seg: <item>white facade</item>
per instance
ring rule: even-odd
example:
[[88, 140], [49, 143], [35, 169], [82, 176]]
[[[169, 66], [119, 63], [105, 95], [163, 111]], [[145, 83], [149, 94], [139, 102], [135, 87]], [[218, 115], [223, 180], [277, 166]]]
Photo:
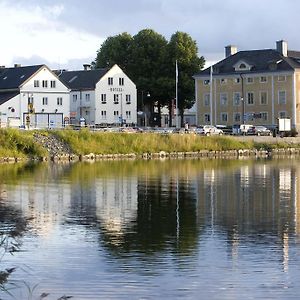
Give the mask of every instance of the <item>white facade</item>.
[[19, 87], [19, 94], [0, 105], [0, 110], [1, 126], [3, 127], [8, 125], [11, 123], [17, 124], [16, 120], [19, 120], [20, 125], [23, 125], [29, 127], [38, 128], [59, 127], [63, 126], [64, 122], [68, 122], [70, 115], [69, 89], [60, 81], [58, 77], [49, 70], [46, 66], [43, 66]]
[[[130, 79], [122, 70], [119, 66], [115, 65], [102, 76], [96, 84], [95, 89], [73, 90], [70, 93], [70, 115], [74, 118], [76, 122], [79, 122], [80, 118], [84, 118], [87, 125], [115, 125], [128, 124], [132, 125], [137, 123], [137, 93], [135, 84]], [[87, 70], [83, 72], [94, 72]]]
[[[96, 97], [95, 124], [117, 124], [122, 122], [123, 119], [123, 124], [137, 124], [137, 95], [136, 86], [122, 70], [119, 66], [115, 65], [100, 79], [96, 86], [95, 99]], [[104, 96], [107, 99], [105, 104], [102, 100]]]

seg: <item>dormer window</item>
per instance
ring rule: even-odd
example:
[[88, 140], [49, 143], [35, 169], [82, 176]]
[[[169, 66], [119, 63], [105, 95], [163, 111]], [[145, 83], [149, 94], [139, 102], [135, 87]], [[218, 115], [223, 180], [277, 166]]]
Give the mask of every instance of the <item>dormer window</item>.
[[236, 71], [249, 71], [251, 70], [253, 66], [242, 60], [238, 61], [235, 65], [234, 63], [233, 67], [235, 70]]

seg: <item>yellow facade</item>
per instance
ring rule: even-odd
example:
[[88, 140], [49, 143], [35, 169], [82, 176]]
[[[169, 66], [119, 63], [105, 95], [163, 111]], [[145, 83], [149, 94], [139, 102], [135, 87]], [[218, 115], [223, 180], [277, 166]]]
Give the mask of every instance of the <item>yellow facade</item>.
[[243, 123], [258, 125], [278, 125], [278, 118], [283, 117], [291, 118], [292, 125], [299, 129], [300, 125], [300, 73], [292, 71], [286, 72], [278, 72], [259, 73], [254, 74], [250, 72], [244, 74], [240, 73], [228, 75], [224, 75], [212, 74], [212, 86], [210, 82], [210, 76], [205, 77], [203, 76], [195, 78], [196, 86], [197, 117], [197, 125], [208, 124], [230, 125]]

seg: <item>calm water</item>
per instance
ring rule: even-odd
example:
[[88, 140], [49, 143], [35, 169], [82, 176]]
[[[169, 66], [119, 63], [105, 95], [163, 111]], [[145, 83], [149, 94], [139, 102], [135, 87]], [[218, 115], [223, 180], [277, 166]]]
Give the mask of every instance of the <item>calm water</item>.
[[[57, 165], [38, 164], [34, 166], [12, 165], [0, 165], [0, 226], [1, 232], [14, 234], [8, 241], [16, 243], [19, 250], [12, 255], [2, 250], [1, 269], [16, 267], [9, 278], [8, 288], [15, 287], [11, 292], [17, 299], [38, 299], [42, 293], [50, 293], [46, 299], [56, 299], [64, 295], [71, 296], [76, 299], [290, 299], [300, 298], [300, 161], [290, 159], [253, 161], [233, 160], [111, 161], [91, 164]], [[0, 299], [12, 299], [6, 292], [0, 292]]]

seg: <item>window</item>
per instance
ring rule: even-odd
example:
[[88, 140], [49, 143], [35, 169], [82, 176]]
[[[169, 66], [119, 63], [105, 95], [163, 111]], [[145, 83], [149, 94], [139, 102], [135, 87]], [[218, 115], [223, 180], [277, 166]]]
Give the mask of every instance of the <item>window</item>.
[[246, 65], [243, 63], [242, 62], [239, 66], [239, 69], [246, 69]]
[[42, 105], [48, 105], [48, 98], [47, 97], [43, 97], [42, 100]]
[[265, 76], [261, 76], [260, 79], [261, 84], [262, 83], [266, 83], [267, 81], [267, 77]]
[[73, 102], [77, 102], [77, 95], [73, 95]]
[[131, 95], [127, 94], [129, 95], [126, 95], [126, 104], [131, 104]]
[[278, 77], [278, 81], [283, 82], [281, 81], [286, 81], [286, 76], [284, 75], [279, 75]]
[[278, 104], [286, 104], [286, 92], [284, 91], [279, 91], [278, 94]]
[[204, 121], [205, 123], [209, 123], [210, 121], [210, 114], [206, 113], [205, 115], [204, 113]]
[[220, 96], [220, 105], [225, 106], [227, 105], [227, 94], [225, 93], [221, 93]]
[[210, 104], [210, 94], [204, 94], [204, 106], [209, 106]]
[[239, 113], [234, 113], [234, 119], [233, 117], [234, 122], [240, 122], [241, 120], [241, 114]]
[[239, 84], [241, 79], [239, 78], [234, 78], [234, 83]]
[[119, 78], [119, 84], [120, 86], [124, 86], [124, 78]]
[[221, 113], [221, 121], [223, 122], [227, 122], [228, 118], [228, 114], [226, 113]]
[[268, 101], [267, 100], [267, 92], [263, 91], [264, 92], [260, 92], [260, 104], [263, 105], [267, 105]]
[[108, 77], [108, 85], [113, 85], [113, 78], [112, 77]]
[[226, 84], [227, 83], [227, 79], [223, 78], [220, 79], [220, 84]]
[[248, 92], [247, 95], [247, 104], [250, 105], [254, 105], [254, 93], [252, 92]]
[[114, 94], [114, 104], [118, 104], [119, 102], [119, 94]]
[[42, 86], [43, 88], [47, 88], [48, 85], [48, 81], [46, 80], [42, 80]]
[[240, 97], [241, 99], [240, 94], [239, 92], [235, 92], [233, 95], [233, 105], [235, 106], [239, 106], [240, 104]]
[[34, 98], [31, 96], [29, 96], [28, 99], [28, 104], [33, 104], [34, 102]]
[[39, 80], [34, 80], [34, 87], [39, 87]]
[[247, 82], [248, 84], [252, 84], [254, 82], [254, 78], [252, 77], [247, 77]]
[[268, 113], [266, 112], [261, 112], [261, 118], [263, 121], [267, 121], [268, 119]]
[[118, 118], [119, 114], [119, 112], [118, 111], [114, 111], [114, 115], [115, 119]]
[[209, 85], [210, 84], [210, 80], [203, 80], [203, 85]]
[[106, 119], [107, 116], [107, 112], [105, 111], [101, 111], [101, 117], [102, 119]]
[[126, 111], [126, 119], [131, 119], [131, 111]]
[[101, 102], [102, 104], [106, 104], [106, 94], [101, 94]]
[[63, 98], [62, 97], [58, 97], [57, 100], [57, 105], [61, 106], [62, 104]]
[[86, 102], [89, 102], [90, 100], [90, 94], [85, 94], [85, 98]]
[[279, 117], [280, 118], [286, 118], [287, 116], [286, 111], [281, 111], [278, 113]]
[[55, 80], [51, 80], [50, 83], [50, 87], [52, 88], [56, 88], [56, 81]]

